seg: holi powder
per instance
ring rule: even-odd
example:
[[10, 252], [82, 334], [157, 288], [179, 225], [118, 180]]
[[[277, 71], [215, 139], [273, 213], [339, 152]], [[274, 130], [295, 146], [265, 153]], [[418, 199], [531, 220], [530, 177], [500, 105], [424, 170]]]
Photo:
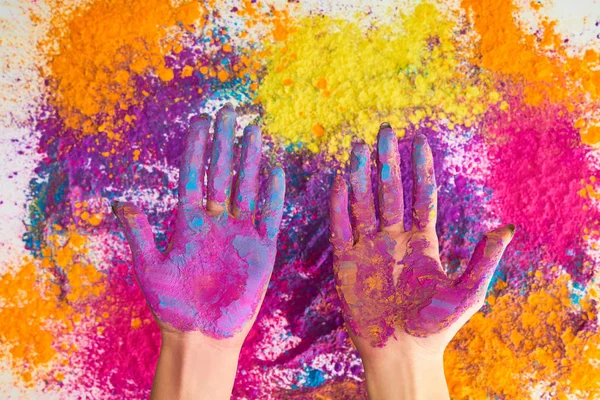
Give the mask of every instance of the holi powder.
[[347, 160], [352, 139], [359, 136], [372, 145], [380, 123], [387, 121], [402, 134], [405, 128], [417, 125], [427, 119], [442, 119], [452, 126], [459, 123], [469, 126], [479, 121], [488, 103], [497, 103], [501, 97], [489, 84], [490, 77], [486, 72], [464, 62], [470, 52], [453, 33], [461, 27], [447, 18], [431, 4], [421, 4], [410, 15], [397, 17], [391, 23], [381, 26], [374, 26], [364, 33], [357, 23], [320, 16], [299, 21], [295, 32], [285, 41], [277, 44], [269, 50], [274, 53], [267, 65], [266, 74], [259, 89], [259, 99], [265, 108], [265, 120], [271, 132], [285, 139], [287, 143], [300, 143], [313, 152], [323, 149]]
[[[241, 353], [233, 398], [366, 399], [362, 365], [344, 322], [377, 345], [389, 339], [394, 325], [421, 337], [452, 322], [447, 310], [466, 310], [465, 293], [478, 292], [491, 280], [485, 306], [460, 330], [445, 352], [446, 374], [452, 398], [597, 398], [600, 394], [598, 254], [600, 207], [597, 105], [600, 85], [598, 42], [579, 38], [600, 35], [600, 22], [589, 17], [568, 34], [557, 29], [563, 17], [549, 17], [550, 3], [476, 0], [393, 3], [379, 6], [266, 2], [95, 0], [19, 2], [9, 11], [18, 21], [1, 20], [4, 101], [2, 106], [3, 146], [2, 186], [23, 194], [22, 198], [1, 196], [0, 211], [20, 231], [1, 230], [0, 356], [3, 373], [2, 398], [79, 398], [84, 393], [95, 398], [148, 398], [161, 339], [152, 311], [182, 329], [200, 329], [214, 337], [226, 337], [239, 330], [238, 318], [223, 318], [220, 300], [233, 302], [241, 320], [260, 303], [245, 291], [249, 287], [269, 286]], [[205, 193], [219, 206], [233, 201], [232, 214], [241, 218], [229, 226], [180, 206], [180, 195], [194, 196], [194, 185], [178, 185], [180, 165], [192, 165], [200, 156], [183, 153], [190, 133], [229, 101], [236, 116], [235, 130], [205, 145], [225, 149], [236, 143], [234, 154], [222, 153], [205, 164], [214, 184]], [[372, 232], [396, 224], [427, 226], [436, 217], [440, 260], [425, 257], [437, 244], [430, 238], [415, 237], [401, 259], [406, 266], [401, 277], [389, 276], [389, 240]], [[161, 263], [138, 261], [163, 252], [191, 271], [218, 256], [249, 269], [274, 259], [272, 275], [251, 274], [254, 280], [210, 267], [185, 279], [189, 294]], [[493, 276], [487, 260], [476, 277], [468, 258], [490, 260], [490, 253], [476, 247], [486, 233], [512, 222], [517, 229]], [[285, 171], [286, 194], [276, 252], [273, 243], [277, 215], [264, 202], [273, 179], [284, 184], [278, 165]], [[337, 248], [350, 249], [355, 235], [372, 235], [353, 249], [364, 257], [338, 262], [329, 240], [330, 222], [342, 227], [333, 241]], [[232, 191], [223, 165], [255, 158], [262, 149], [262, 161], [232, 179], [246, 184]], [[220, 244], [207, 249], [191, 248], [172, 234], [181, 226], [196, 239]], [[342, 195], [330, 207], [347, 211], [355, 230], [329, 217], [331, 190]], [[137, 224], [144, 211], [149, 225], [123, 234], [111, 207], [116, 202], [117, 217]], [[413, 157], [413, 142], [420, 148], [423, 134], [431, 150], [431, 158]], [[145, 251], [129, 250], [126, 236], [145, 237]], [[355, 281], [370, 303], [358, 303], [346, 286]], [[413, 166], [425, 173], [420, 179], [429, 189], [415, 194]], [[139, 287], [164, 285], [172, 298], [161, 298]], [[451, 279], [463, 276], [464, 288], [440, 290]], [[434, 184], [438, 187], [437, 211], [426, 201]], [[198, 170], [182, 168], [182, 182], [191, 182]], [[363, 209], [347, 210], [353, 200], [365, 205]], [[419, 286], [424, 273], [436, 284]], [[257, 221], [250, 218], [257, 210], [266, 210]], [[226, 280], [235, 288], [224, 294]], [[268, 220], [255, 231], [248, 227]], [[362, 141], [354, 155], [351, 145]]]

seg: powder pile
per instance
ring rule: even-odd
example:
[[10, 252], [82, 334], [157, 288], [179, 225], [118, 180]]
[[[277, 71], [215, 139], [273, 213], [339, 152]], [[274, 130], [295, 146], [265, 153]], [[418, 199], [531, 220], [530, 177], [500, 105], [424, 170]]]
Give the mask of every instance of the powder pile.
[[489, 103], [495, 104], [501, 97], [490, 85], [488, 74], [463, 63], [469, 49], [462, 49], [454, 35], [458, 27], [430, 4], [423, 4], [416, 7], [411, 15], [399, 17], [390, 25], [375, 26], [365, 33], [356, 23], [321, 16], [300, 21], [294, 33], [271, 49], [273, 56], [268, 59], [266, 74], [259, 88], [259, 101], [263, 104], [267, 129], [274, 136], [284, 139], [285, 143], [303, 146], [314, 152], [325, 151], [346, 160], [352, 139], [359, 136], [369, 144], [374, 143], [379, 124], [387, 120], [401, 136], [405, 129], [433, 119], [445, 121], [451, 126], [462, 124], [469, 126], [477, 122]]

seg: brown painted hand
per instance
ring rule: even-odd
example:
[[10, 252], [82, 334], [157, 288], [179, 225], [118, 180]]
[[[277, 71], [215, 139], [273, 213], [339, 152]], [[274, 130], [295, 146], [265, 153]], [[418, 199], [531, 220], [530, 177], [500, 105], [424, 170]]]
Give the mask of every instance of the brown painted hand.
[[350, 327], [353, 340], [362, 353], [372, 346], [385, 346], [390, 335], [403, 342], [415, 342], [433, 352], [442, 351], [463, 324], [483, 305], [486, 291], [495, 269], [505, 248], [511, 240], [514, 227], [510, 225], [488, 233], [477, 246], [467, 268], [459, 278], [453, 280], [444, 273], [440, 260], [438, 239], [435, 230], [437, 203], [437, 194], [431, 149], [424, 134], [415, 135], [412, 148], [414, 186], [412, 212], [413, 222], [411, 230], [405, 230], [403, 225], [404, 205], [397, 137], [389, 125], [383, 124], [379, 131], [378, 144], [379, 212], [381, 230], [377, 231], [375, 208], [370, 178], [370, 153], [365, 143], [354, 146], [351, 159], [351, 210], [355, 224], [352, 231], [348, 209], [348, 193], [346, 184], [340, 176], [336, 177], [331, 193], [331, 239], [334, 249], [334, 265], [338, 291], [342, 301], [345, 320]]

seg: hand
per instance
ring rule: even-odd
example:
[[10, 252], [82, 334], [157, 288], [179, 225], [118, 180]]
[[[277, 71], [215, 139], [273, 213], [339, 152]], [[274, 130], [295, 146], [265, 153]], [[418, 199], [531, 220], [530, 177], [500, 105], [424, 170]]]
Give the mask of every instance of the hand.
[[375, 207], [370, 178], [370, 153], [365, 143], [354, 146], [351, 158], [351, 210], [355, 226], [352, 230], [348, 208], [347, 185], [339, 175], [335, 179], [331, 196], [331, 240], [334, 250], [334, 267], [338, 292], [342, 301], [344, 317], [350, 328], [350, 335], [367, 367], [398, 361], [398, 357], [414, 361], [425, 357], [441, 361], [445, 347], [460, 328], [484, 303], [486, 291], [495, 269], [505, 248], [511, 240], [514, 229], [512, 225], [489, 232], [477, 246], [465, 271], [460, 277], [453, 279], [445, 274], [440, 261], [438, 240], [435, 230], [437, 202], [437, 195], [431, 150], [424, 135], [416, 134], [412, 144], [413, 183], [412, 228], [406, 231], [403, 225], [404, 205], [399, 153], [396, 135], [388, 124], [382, 124], [378, 137], [378, 174], [380, 231], [377, 230]]
[[203, 205], [205, 162], [209, 138], [210, 118], [205, 115], [193, 118], [186, 139], [179, 180], [179, 198], [174, 230], [167, 250], [161, 254], [156, 248], [150, 224], [142, 211], [132, 204], [115, 203], [114, 211], [124, 230], [132, 252], [135, 276], [163, 334], [163, 343], [168, 338], [173, 338], [170, 348], [188, 348], [188, 341], [201, 347], [239, 350], [254, 320], [264, 297], [275, 259], [277, 237], [282, 214], [285, 188], [285, 177], [282, 169], [276, 167], [270, 174], [265, 204], [260, 213], [258, 224], [255, 217], [258, 187], [258, 174], [262, 147], [261, 133], [256, 126], [245, 127], [237, 177], [232, 191], [233, 172], [232, 168], [233, 146], [236, 115], [231, 105], [227, 105], [217, 113], [210, 163], [208, 168], [206, 209]]

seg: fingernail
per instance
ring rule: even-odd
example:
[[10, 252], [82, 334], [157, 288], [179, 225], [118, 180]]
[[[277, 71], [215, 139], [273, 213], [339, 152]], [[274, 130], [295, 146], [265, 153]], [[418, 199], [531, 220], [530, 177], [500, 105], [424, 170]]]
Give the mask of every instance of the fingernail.
[[190, 120], [190, 123], [193, 124], [200, 123], [198, 122], [204, 121], [208, 121], [210, 120], [210, 116], [209, 115], [205, 113], [202, 113], [198, 115], [193, 115]]
[[514, 224], [511, 224], [507, 225], [507, 227], [510, 231], [511, 233], [511, 239], [514, 236], [515, 230], [516, 229]]
[[115, 216], [119, 216], [117, 214], [118, 208], [120, 203], [119, 202], [115, 200], [114, 202], [113, 200], [111, 207], [112, 211]]
[[391, 126], [388, 122], [384, 122], [380, 125], [380, 129], [392, 128], [391, 127]]

